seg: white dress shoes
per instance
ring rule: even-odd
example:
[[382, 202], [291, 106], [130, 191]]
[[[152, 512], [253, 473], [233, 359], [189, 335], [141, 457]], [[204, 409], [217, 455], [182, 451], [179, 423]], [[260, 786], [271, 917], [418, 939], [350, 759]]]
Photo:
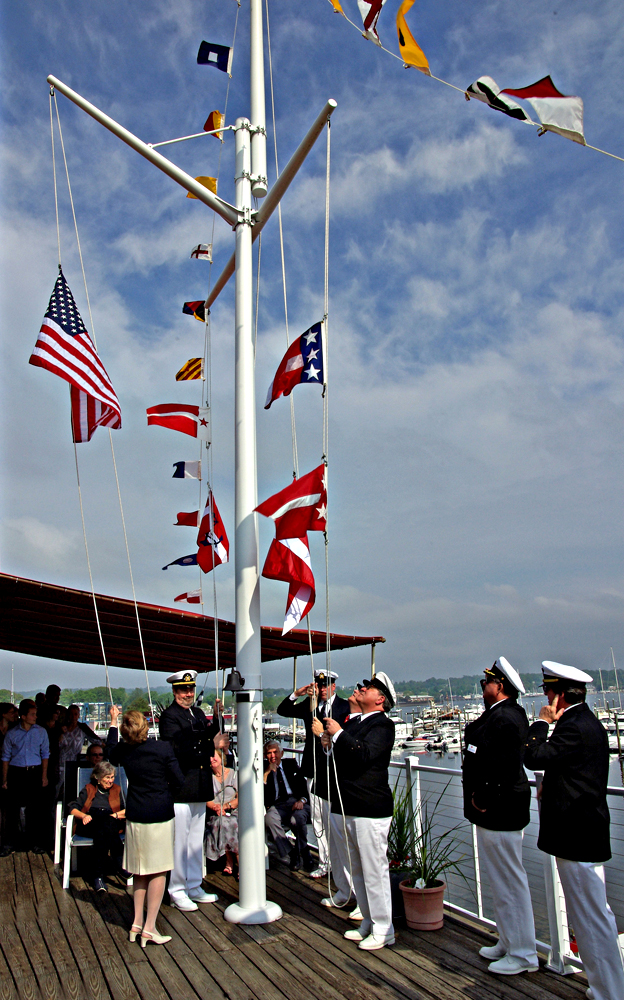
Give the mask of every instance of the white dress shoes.
[[479, 951], [479, 955], [483, 958], [492, 961], [504, 957], [506, 953], [505, 948], [499, 940], [495, 945], [482, 947]]
[[319, 865], [318, 867], [309, 873], [309, 877], [313, 879], [321, 879], [327, 876], [328, 871], [327, 866], [323, 865]]
[[347, 900], [341, 899], [337, 895], [332, 897], [325, 897], [321, 899], [320, 904], [327, 907], [337, 907], [342, 906], [349, 901]]
[[188, 898], [196, 903], [215, 903], [218, 899], [218, 895], [213, 893], [209, 893], [205, 891], [200, 887], [188, 891]]
[[359, 906], [355, 905], [357, 906], [348, 914], [350, 920], [355, 921], [359, 921], [363, 920], [363, 915], [361, 911]]
[[363, 934], [359, 928], [355, 928], [346, 931], [343, 935], [345, 939], [359, 943], [363, 942], [367, 937], [367, 935]]
[[192, 911], [198, 909], [197, 903], [185, 894], [177, 894], [174, 896], [170, 894], [170, 905], [171, 905], [183, 911]]
[[371, 951], [378, 950], [395, 943], [395, 937], [393, 933], [381, 936], [381, 935], [370, 934], [359, 943], [359, 949]]
[[502, 958], [497, 961], [492, 962], [488, 967], [488, 971], [496, 974], [507, 975], [516, 975], [525, 972], [535, 972], [539, 970], [539, 965], [529, 963], [513, 957], [507, 954]]

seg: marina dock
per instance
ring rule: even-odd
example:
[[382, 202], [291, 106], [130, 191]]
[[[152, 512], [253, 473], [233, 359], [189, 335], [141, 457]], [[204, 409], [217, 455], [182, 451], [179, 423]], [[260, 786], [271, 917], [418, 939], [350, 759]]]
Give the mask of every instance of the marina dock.
[[64, 891], [49, 857], [18, 852], [0, 863], [0, 1000], [197, 1000], [397, 1000], [583, 1000], [588, 983], [583, 973], [562, 977], [541, 967], [539, 973], [502, 978], [487, 973], [487, 963], [476, 954], [483, 944], [492, 944], [495, 938], [464, 919], [446, 916], [443, 930], [418, 934], [399, 924], [395, 946], [365, 954], [341, 936], [350, 925], [345, 913], [318, 905], [325, 889], [301, 873], [292, 873], [278, 864], [267, 873], [267, 896], [281, 905], [285, 915], [276, 923], [260, 926], [231, 925], [223, 919], [223, 909], [237, 898], [237, 883], [230, 877], [209, 875], [204, 886], [219, 894], [219, 901], [188, 914], [164, 905], [158, 921], [160, 932], [173, 935], [170, 944], [143, 948], [127, 941], [133, 902], [124, 882], [110, 878], [108, 893], [96, 894], [82, 878], [73, 878], [69, 891]]

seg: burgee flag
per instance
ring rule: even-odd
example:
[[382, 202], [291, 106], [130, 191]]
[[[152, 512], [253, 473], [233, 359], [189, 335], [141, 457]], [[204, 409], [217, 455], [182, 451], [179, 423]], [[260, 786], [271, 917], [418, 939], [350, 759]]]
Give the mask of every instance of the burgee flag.
[[275, 520], [276, 538], [301, 537], [308, 531], [322, 531], [326, 530], [327, 514], [327, 497], [325, 467], [322, 463], [316, 469], [294, 481], [288, 486], [259, 505], [255, 510], [264, 516]]
[[148, 425], [157, 425], [181, 432], [206, 441], [210, 440], [209, 408], [188, 404], [167, 403], [157, 405], [146, 409]]
[[189, 603], [199, 604], [202, 600], [202, 593], [200, 589], [190, 592], [186, 592], [179, 595], [174, 598], [175, 602], [181, 601], [185, 601]]
[[381, 42], [377, 30], [377, 22], [382, 9], [387, 0], [358, 0], [358, 5], [363, 22], [364, 29], [363, 36], [381, 46]]
[[29, 363], [48, 370], [70, 383], [73, 439], [76, 443], [89, 441], [96, 428], [102, 426], [117, 429], [121, 427], [121, 415], [119, 402], [109, 377], [97, 354], [95, 347], [85, 327], [65, 278], [59, 265], [59, 274]]
[[175, 522], [175, 526], [183, 526], [198, 527], [199, 523], [199, 510], [191, 512], [177, 512], [177, 521]]
[[315, 601], [315, 584], [311, 566], [307, 530], [325, 530], [327, 518], [327, 498], [325, 466], [321, 465], [259, 505], [257, 511], [275, 521], [276, 537], [271, 544], [262, 573], [263, 577], [288, 582], [289, 588], [283, 634], [295, 627], [309, 612]]
[[[217, 179], [209, 176], [199, 176], [194, 179], [216, 195], [217, 193]], [[195, 194], [188, 192], [186, 197], [192, 199], [199, 200]]]
[[403, 0], [397, 14], [397, 31], [398, 35], [399, 49], [405, 65], [413, 66], [425, 74], [431, 76], [427, 58], [422, 50], [413, 37], [406, 21], [405, 16], [414, 4], [415, 0]]
[[323, 385], [324, 377], [322, 322], [318, 322], [293, 341], [281, 361], [268, 391], [264, 409], [268, 409], [276, 398], [289, 395], [296, 384], [312, 384]]
[[214, 131], [217, 130], [221, 130], [225, 123], [225, 116], [220, 111], [216, 110], [211, 112], [203, 126], [203, 131], [214, 133], [215, 137], [223, 141], [223, 135], [221, 131]]
[[162, 567], [163, 570], [167, 570], [169, 566], [176, 565], [184, 566], [197, 565], [197, 554], [192, 554], [177, 559]]
[[175, 377], [176, 381], [204, 379], [204, 358], [192, 358], [187, 361], [177, 373]]
[[535, 83], [526, 87], [518, 89], [505, 89], [500, 93], [508, 94], [528, 101], [534, 109], [539, 118], [543, 130], [555, 132], [580, 144], [586, 145], [583, 129], [583, 101], [579, 96], [565, 96], [557, 90], [550, 76], [546, 76]]
[[202, 41], [198, 51], [197, 59], [197, 63], [201, 65], [213, 65], [218, 69], [231, 75], [231, 67], [233, 55], [233, 48], [223, 45]]
[[193, 315], [198, 321], [205, 322], [205, 300], [195, 300], [183, 303], [183, 313], [186, 314]]
[[190, 255], [191, 259], [200, 259], [212, 262], [212, 244], [198, 244], [192, 251]]
[[201, 461], [189, 462], [180, 461], [180, 462], [173, 463], [174, 467], [174, 472], [171, 478], [188, 478], [201, 480]]
[[197, 561], [204, 573], [210, 572], [215, 566], [229, 562], [229, 541], [222, 521], [219, 514], [213, 494], [209, 494], [197, 538], [197, 543], [199, 547], [197, 555]]

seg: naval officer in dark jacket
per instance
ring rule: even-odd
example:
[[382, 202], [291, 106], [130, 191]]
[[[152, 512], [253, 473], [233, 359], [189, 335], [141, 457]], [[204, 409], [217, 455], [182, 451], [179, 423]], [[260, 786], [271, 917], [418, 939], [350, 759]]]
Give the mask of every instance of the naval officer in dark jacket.
[[214, 797], [210, 759], [216, 748], [227, 750], [229, 741], [227, 735], [220, 732], [217, 702], [211, 725], [200, 708], [194, 707], [197, 671], [184, 669], [168, 677], [167, 682], [172, 684], [174, 701], [162, 714], [159, 721], [160, 739], [171, 743], [184, 777], [184, 785], [176, 792], [174, 800], [175, 821], [174, 867], [171, 873], [169, 892], [171, 904], [184, 911], [196, 910], [198, 903], [215, 902], [218, 897], [202, 890], [202, 858], [206, 813], [206, 802]]
[[396, 697], [392, 683], [386, 673], [381, 672], [358, 686], [357, 701], [362, 714], [342, 727], [333, 719], [326, 719], [322, 741], [333, 748], [340, 796], [336, 787], [331, 788], [332, 833], [342, 825], [343, 811], [353, 882], [362, 920], [360, 927], [346, 932], [343, 937], [356, 942], [362, 950], [377, 950], [395, 942], [392, 920], [392, 905], [387, 852], [388, 835], [393, 813], [393, 798], [388, 779], [388, 771], [395, 735], [394, 724], [385, 714], [394, 706]]
[[487, 669], [481, 682], [486, 710], [479, 718], [466, 726], [464, 734], [463, 787], [465, 817], [476, 826], [480, 862], [491, 886], [494, 913], [499, 936], [498, 944], [480, 949], [480, 956], [492, 960], [488, 970], [497, 974], [510, 975], [538, 970], [533, 913], [527, 875], [522, 863], [523, 832], [530, 820], [530, 787], [523, 765], [524, 749], [529, 728], [526, 713], [517, 703], [518, 694], [525, 694], [525, 689], [517, 672], [502, 655]]
[[[319, 732], [325, 718], [331, 716], [341, 725], [350, 712], [348, 701], [336, 695], [336, 681], [339, 677], [334, 671], [314, 670], [314, 683], [295, 690], [281, 702], [276, 711], [284, 717], [301, 719], [304, 723], [306, 735], [304, 750], [299, 764], [308, 781], [308, 791], [311, 809], [311, 817], [317, 841], [319, 866], [310, 873], [312, 878], [322, 878], [327, 875], [328, 861], [329, 792], [327, 786], [327, 760], [320, 744], [320, 739], [315, 737], [312, 729], [313, 719], [318, 720]], [[317, 703], [313, 713], [311, 706], [311, 699]], [[301, 701], [297, 701], [302, 695], [307, 696]]]
[[[605, 730], [586, 704], [586, 686], [593, 678], [577, 668], [546, 660], [542, 663], [543, 689], [549, 704], [542, 707], [538, 720], [530, 727], [525, 755], [525, 764], [532, 769], [544, 772], [540, 800], [540, 827], [538, 848], [555, 857], [565, 897], [569, 920], [573, 928], [588, 979], [593, 1000], [620, 1000], [624, 995], [624, 974], [615, 918], [607, 902], [602, 864], [611, 858], [607, 796], [609, 760], [608, 738]], [[555, 728], [548, 739], [548, 725], [555, 722]]]

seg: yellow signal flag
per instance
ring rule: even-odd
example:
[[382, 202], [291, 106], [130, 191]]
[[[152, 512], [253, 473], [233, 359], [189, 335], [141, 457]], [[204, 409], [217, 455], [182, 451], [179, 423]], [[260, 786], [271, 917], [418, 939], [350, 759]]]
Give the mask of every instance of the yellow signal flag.
[[204, 358], [192, 358], [187, 361], [177, 373], [175, 377], [176, 381], [204, 379]]
[[344, 15], [344, 12], [340, 3], [339, 0], [331, 0], [331, 2], [333, 6], [335, 11]]
[[406, 65], [415, 67], [426, 75], [431, 76], [428, 61], [424, 53], [415, 40], [411, 33], [406, 21], [405, 16], [414, 4], [415, 0], [403, 0], [403, 1], [397, 13], [397, 30], [400, 54], [403, 60]]
[[[203, 176], [199, 176], [194, 179], [216, 195], [217, 193], [217, 179], [212, 177]], [[190, 192], [188, 192], [186, 197], [189, 198], [199, 200], [195, 195]]]
[[221, 141], [223, 141], [223, 135], [222, 131], [215, 132], [215, 130], [221, 130], [225, 124], [225, 115], [216, 109], [210, 113], [203, 127], [203, 131], [212, 133]]

